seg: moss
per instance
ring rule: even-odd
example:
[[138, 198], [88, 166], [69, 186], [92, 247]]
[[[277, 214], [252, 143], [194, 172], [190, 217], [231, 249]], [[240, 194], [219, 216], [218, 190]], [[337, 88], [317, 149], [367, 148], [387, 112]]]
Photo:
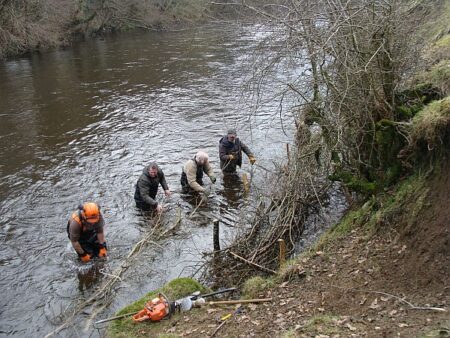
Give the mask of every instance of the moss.
[[386, 195], [380, 203], [382, 207], [377, 212], [374, 217], [377, 228], [378, 231], [383, 225], [398, 222], [399, 219], [403, 219], [406, 224], [412, 224], [426, 204], [426, 200], [428, 195], [428, 190], [425, 184], [425, 176], [420, 174], [415, 174], [407, 179], [399, 185], [395, 195], [392, 196]]
[[448, 96], [441, 100], [432, 102], [416, 115], [412, 121], [411, 139], [415, 145], [419, 144], [421, 142], [425, 142], [429, 150], [436, 147], [445, 146], [444, 141], [448, 135], [450, 124], [450, 96]]
[[[118, 315], [136, 312], [141, 310], [144, 306], [146, 302], [153, 298], [161, 292], [162, 292], [171, 300], [182, 298], [198, 290], [203, 293], [209, 291], [195, 280], [190, 278], [179, 278], [169, 282], [161, 288], [150, 292], [143, 297], [131, 304], [120, 310], [117, 314]], [[135, 324], [130, 317], [128, 317], [113, 322], [109, 325], [107, 333], [108, 337], [133, 337], [142, 336], [142, 332], [145, 332], [148, 336], [169, 337], [170, 335], [158, 336], [158, 332], [164, 332], [165, 327], [170, 327], [170, 323], [165, 321], [154, 323], [148, 322]]]
[[336, 334], [340, 332], [339, 328], [336, 324], [340, 317], [324, 314], [321, 315], [316, 315], [309, 319], [301, 329], [302, 332], [309, 335], [315, 336], [315, 334], [323, 334], [327, 335]]
[[275, 285], [275, 281], [271, 278], [265, 278], [258, 276], [249, 279], [244, 283], [243, 290], [243, 297], [246, 298], [252, 298], [256, 297], [260, 294], [263, 293]]
[[376, 182], [371, 182], [363, 178], [358, 177], [358, 176], [353, 174], [348, 171], [337, 168], [333, 174], [328, 177], [331, 181], [338, 181], [343, 183], [347, 187], [351, 190], [360, 193], [368, 195], [372, 194], [376, 191], [378, 187]]

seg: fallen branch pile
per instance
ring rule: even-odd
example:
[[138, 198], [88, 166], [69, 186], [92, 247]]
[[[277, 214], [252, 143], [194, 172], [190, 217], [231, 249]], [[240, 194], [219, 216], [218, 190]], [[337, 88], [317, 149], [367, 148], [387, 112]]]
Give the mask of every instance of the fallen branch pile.
[[318, 153], [320, 145], [316, 138], [311, 137], [308, 126], [304, 125], [299, 127], [298, 132], [303, 136], [297, 138], [298, 147], [302, 151], [297, 153], [291, 152], [287, 165], [281, 166], [277, 169], [277, 174], [273, 181], [273, 187], [267, 187], [272, 195], [263, 197], [257, 208], [255, 217], [251, 226], [244, 227], [246, 230], [239, 234], [233, 243], [227, 248], [215, 253], [214, 258], [209, 264], [209, 269], [203, 278], [220, 286], [224, 281], [231, 281], [238, 285], [260, 270], [264, 274], [273, 274], [279, 268], [279, 250], [278, 241], [282, 238], [286, 243], [288, 256], [294, 252], [295, 246], [303, 232], [305, 223], [312, 212], [320, 211], [322, 201], [326, 199], [329, 186], [326, 178], [327, 167], [318, 162]]

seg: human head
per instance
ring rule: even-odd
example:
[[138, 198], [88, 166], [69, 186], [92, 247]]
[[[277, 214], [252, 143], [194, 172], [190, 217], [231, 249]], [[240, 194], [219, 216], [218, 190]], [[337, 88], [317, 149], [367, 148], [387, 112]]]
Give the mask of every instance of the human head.
[[96, 203], [92, 202], [87, 202], [83, 204], [81, 213], [84, 220], [89, 223], [94, 224], [98, 222], [100, 217], [100, 209], [98, 205]]
[[234, 142], [236, 138], [236, 136], [237, 134], [235, 129], [233, 128], [231, 128], [227, 130], [227, 138], [229, 142]]
[[202, 151], [198, 151], [195, 156], [196, 160], [198, 164], [203, 165], [208, 161], [208, 157], [209, 158], [207, 153]]
[[158, 168], [156, 164], [157, 163], [151, 163], [148, 168], [148, 173], [151, 178], [155, 178], [156, 177], [158, 172]]

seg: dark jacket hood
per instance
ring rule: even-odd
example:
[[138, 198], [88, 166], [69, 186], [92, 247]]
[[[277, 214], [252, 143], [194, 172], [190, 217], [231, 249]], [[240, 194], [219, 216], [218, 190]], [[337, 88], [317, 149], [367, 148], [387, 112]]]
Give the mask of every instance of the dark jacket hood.
[[230, 142], [228, 139], [227, 135], [224, 135], [219, 142], [221, 144], [227, 148], [229, 149], [233, 148], [236, 143], [236, 141], [239, 139], [236, 137], [235, 140], [235, 142]]

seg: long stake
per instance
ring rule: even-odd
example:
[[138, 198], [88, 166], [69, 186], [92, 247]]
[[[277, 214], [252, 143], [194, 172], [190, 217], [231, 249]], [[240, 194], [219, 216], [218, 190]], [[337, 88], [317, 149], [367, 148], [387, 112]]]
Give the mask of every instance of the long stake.
[[212, 301], [205, 303], [209, 305], [213, 305], [230, 304], [228, 305], [234, 304], [253, 303], [271, 302], [272, 300], [272, 298], [266, 298], [262, 299], [244, 299], [238, 300], [218, 301]]
[[120, 319], [126, 317], [134, 315], [138, 313], [140, 311], [136, 311], [136, 312], [129, 313], [113, 317], [108, 318], [98, 321], [94, 323], [95, 325], [111, 321]]

